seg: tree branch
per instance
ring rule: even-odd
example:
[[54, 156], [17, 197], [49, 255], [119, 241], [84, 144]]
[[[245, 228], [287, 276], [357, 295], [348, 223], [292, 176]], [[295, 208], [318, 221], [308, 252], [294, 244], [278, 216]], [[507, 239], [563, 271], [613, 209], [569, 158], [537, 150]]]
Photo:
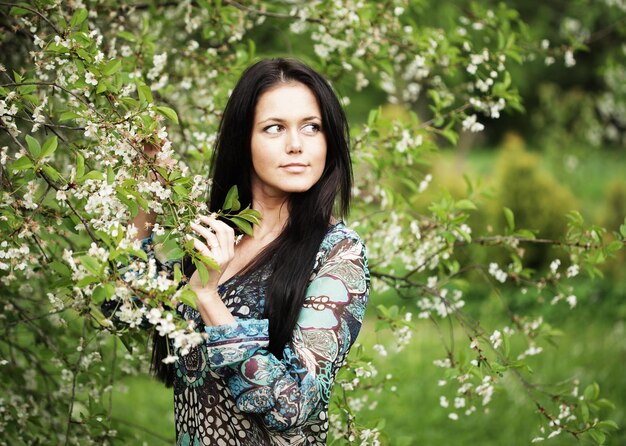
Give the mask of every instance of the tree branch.
[[39, 16], [43, 20], [50, 25], [59, 36], [63, 36], [61, 30], [44, 15], [35, 9], [27, 7], [22, 4], [18, 4], [20, 5], [10, 3], [0, 2], [0, 6], [15, 7], [27, 10]]

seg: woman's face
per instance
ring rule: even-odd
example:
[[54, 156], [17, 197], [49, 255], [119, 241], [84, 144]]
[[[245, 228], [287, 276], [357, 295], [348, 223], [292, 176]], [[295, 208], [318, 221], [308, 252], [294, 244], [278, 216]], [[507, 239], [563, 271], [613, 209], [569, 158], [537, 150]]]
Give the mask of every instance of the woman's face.
[[253, 195], [259, 192], [272, 197], [282, 197], [291, 193], [308, 191], [320, 178], [324, 170], [327, 146], [322, 127], [321, 112], [315, 96], [306, 85], [296, 82], [278, 84], [263, 93], [258, 100], [255, 110], [251, 141], [251, 154], [253, 167], [252, 182]]

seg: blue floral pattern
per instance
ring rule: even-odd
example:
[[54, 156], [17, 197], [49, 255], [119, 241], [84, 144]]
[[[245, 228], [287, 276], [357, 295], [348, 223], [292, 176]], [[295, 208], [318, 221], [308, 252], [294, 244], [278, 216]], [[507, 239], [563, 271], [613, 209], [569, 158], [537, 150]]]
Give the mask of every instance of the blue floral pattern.
[[[325, 445], [328, 428], [328, 406], [334, 378], [343, 363], [361, 327], [369, 294], [369, 274], [365, 247], [359, 236], [341, 221], [329, 229], [320, 247], [300, 314], [290, 342], [285, 346], [281, 360], [266, 350], [269, 343], [268, 321], [262, 318], [268, 277], [271, 272], [269, 266], [229, 280], [217, 289], [224, 302], [236, 319], [236, 323], [205, 328], [198, 313], [186, 305], [181, 305], [178, 310], [186, 319], [194, 319], [207, 335], [206, 342], [175, 362], [176, 372], [174, 386], [177, 445]], [[149, 252], [153, 246], [147, 242], [144, 247]]]

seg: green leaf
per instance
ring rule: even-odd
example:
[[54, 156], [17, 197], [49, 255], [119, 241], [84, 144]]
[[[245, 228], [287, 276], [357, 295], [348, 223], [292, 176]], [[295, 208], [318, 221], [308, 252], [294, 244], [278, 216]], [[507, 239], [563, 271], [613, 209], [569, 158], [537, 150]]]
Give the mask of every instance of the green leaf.
[[23, 156], [12, 163], [10, 169], [13, 171], [26, 170], [34, 166], [32, 162], [28, 157], [24, 156]]
[[589, 430], [589, 433], [592, 438], [598, 445], [602, 445], [605, 443], [606, 439], [606, 434], [603, 432], [599, 430], [591, 429], [593, 430]]
[[167, 261], [177, 260], [183, 258], [185, 253], [186, 252], [179, 247], [174, 247], [176, 248], [169, 250], [165, 256], [165, 257]]
[[499, 363], [495, 362], [491, 364], [491, 367], [496, 373], [500, 373], [501, 374], [507, 371], [508, 369], [507, 367]]
[[252, 209], [248, 206], [237, 215], [237, 217], [241, 218], [253, 224], [259, 225], [261, 219], [261, 215], [259, 211]]
[[459, 136], [458, 133], [451, 128], [442, 129], [439, 133], [449, 141], [452, 145], [456, 145], [458, 141]]
[[154, 101], [152, 95], [151, 90], [147, 85], [143, 84], [138, 84], [137, 87], [140, 101], [145, 102], [151, 103]]
[[85, 181], [90, 179], [93, 180], [99, 180], [101, 181], [105, 179], [104, 174], [101, 172], [96, 170], [92, 170], [83, 176], [78, 179], [81, 183]]
[[107, 170], [107, 184], [110, 185], [115, 181], [115, 172], [114, 172], [112, 167], [108, 165]]
[[599, 386], [597, 383], [593, 383], [589, 385], [585, 389], [584, 393], [584, 397], [586, 401], [594, 401], [598, 399], [599, 393], [600, 391]]
[[137, 40], [135, 36], [131, 33], [126, 31], [122, 31], [118, 33], [118, 37], [119, 37], [128, 41], [132, 42], [136, 42]]
[[620, 233], [622, 236], [622, 237], [626, 238], [626, 224], [622, 224], [620, 227]]
[[368, 127], [372, 127], [375, 123], [378, 118], [379, 114], [379, 109], [373, 109], [369, 111], [367, 123]]
[[589, 408], [588, 404], [584, 401], [580, 401], [580, 407], [583, 423], [587, 423], [589, 420], [589, 414], [590, 416]]
[[81, 46], [86, 47], [90, 46], [93, 42], [93, 41], [88, 35], [83, 32], [75, 32], [73, 35], [74, 40], [78, 42]]
[[205, 264], [201, 261], [194, 259], [193, 262], [196, 267], [198, 274], [199, 274], [202, 286], [206, 286], [208, 282], [209, 278], [209, 273], [207, 268]]
[[68, 111], [62, 113], [59, 118], [59, 122], [62, 122], [71, 120], [76, 119], [81, 117], [81, 115], [77, 113]]
[[197, 310], [197, 296], [195, 292], [188, 288], [185, 288], [180, 294], [178, 297], [178, 300], [183, 303], [196, 310]]
[[180, 265], [178, 263], [174, 265], [174, 280], [177, 284], [178, 283], [180, 282], [182, 278], [182, 274]]
[[512, 232], [515, 228], [515, 225], [514, 214], [512, 210], [506, 207], [504, 207], [503, 211], [507, 222], [508, 227]]
[[223, 205], [223, 210], [230, 210], [235, 211], [239, 210], [240, 206], [238, 199], [238, 190], [236, 185], [232, 186], [228, 192]]
[[90, 308], [90, 313], [91, 315], [94, 319], [99, 324], [104, 327], [109, 327], [109, 325], [104, 322], [106, 318], [100, 309], [99, 306], [95, 305], [91, 305]]
[[456, 209], [467, 210], [476, 210], [477, 208], [476, 206], [471, 200], [467, 199], [463, 199], [461, 200], [460, 200], [455, 203], [455, 207]]
[[100, 278], [92, 275], [89, 275], [84, 277], [75, 284], [79, 287], [83, 287], [90, 284], [102, 282]]
[[207, 267], [212, 269], [216, 271], [220, 271], [220, 267], [218, 263], [213, 258], [202, 255], [197, 255], [198, 259], [202, 261]]
[[173, 190], [179, 195], [182, 197], [186, 197], [189, 195], [189, 191], [184, 186], [180, 185], [175, 185], [174, 187], [173, 185]]
[[34, 138], [29, 135], [26, 135], [25, 140], [26, 140], [29, 151], [33, 157], [33, 158], [38, 159], [41, 152], [41, 147], [39, 142]]
[[536, 239], [536, 235], [531, 231], [529, 230], [523, 229], [517, 231], [516, 234], [517, 235], [521, 237], [526, 238], [530, 240], [534, 240]]
[[600, 408], [610, 410], [610, 411], [615, 410], [615, 404], [611, 401], [607, 399], [603, 398], [602, 398], [596, 401], [596, 403]]
[[18, 7], [12, 7], [10, 10], [10, 15], [17, 16], [21, 16], [31, 14], [31, 12], [25, 9]]
[[94, 258], [88, 255], [80, 256], [80, 262], [85, 268], [88, 271], [96, 276], [99, 276], [101, 267], [100, 263]]
[[60, 173], [58, 171], [48, 164], [44, 164], [41, 168], [46, 175], [54, 182], [57, 182], [61, 177]]
[[78, 48], [76, 51], [77, 54], [86, 62], [90, 64], [93, 62], [93, 59], [90, 53], [84, 49], [82, 48]]
[[76, 158], [76, 165], [77, 163], [76, 172], [76, 177], [79, 178], [83, 176], [84, 174], [85, 167], [84, 162], [84, 158], [81, 153], [77, 153]]
[[98, 305], [102, 304], [106, 299], [106, 293], [103, 287], [103, 286], [100, 285], [93, 290], [92, 297], [93, 302]]
[[620, 428], [619, 427], [615, 421], [611, 420], [605, 420], [598, 422], [595, 427], [599, 429], [612, 430], [617, 430]]
[[236, 216], [231, 218], [231, 220], [241, 231], [250, 236], [254, 235], [253, 234], [253, 230], [252, 226], [248, 221]]
[[56, 135], [52, 135], [52, 136], [48, 138], [45, 142], [40, 155], [40, 159], [42, 159], [48, 156], [50, 156], [56, 151], [58, 144], [58, 139]]
[[96, 94], [100, 94], [108, 90], [109, 85], [106, 82], [102, 81], [100, 82], [99, 82], [97, 87], [96, 90]]
[[122, 65], [122, 61], [119, 59], [113, 59], [109, 61], [108, 61], [101, 70], [101, 72], [104, 76], [108, 76], [112, 75], [120, 70]]
[[141, 250], [130, 250], [129, 252], [136, 257], [137, 257], [145, 261], [148, 261], [147, 253]]
[[81, 9], [77, 9], [71, 19], [70, 23], [71, 27], [76, 27], [80, 25], [88, 16], [88, 12], [86, 9], [80, 8]]
[[176, 111], [169, 107], [163, 106], [159, 106], [155, 108], [158, 112], [175, 123], [179, 125], [179, 120]]
[[68, 266], [58, 261], [54, 261], [47, 265], [49, 266], [57, 273], [62, 276], [68, 276], [72, 273], [71, 272]]

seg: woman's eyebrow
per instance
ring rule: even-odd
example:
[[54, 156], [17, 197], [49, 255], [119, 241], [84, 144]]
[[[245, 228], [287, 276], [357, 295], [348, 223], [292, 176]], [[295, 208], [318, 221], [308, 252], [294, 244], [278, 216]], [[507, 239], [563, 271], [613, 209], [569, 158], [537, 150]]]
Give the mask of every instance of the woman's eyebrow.
[[[266, 119], [258, 122], [258, 124], [262, 124], [266, 122], [271, 121], [282, 123], [288, 122], [287, 121], [287, 120], [280, 118], [274, 117], [270, 117]], [[314, 116], [310, 116], [300, 119], [301, 122], [313, 120], [320, 120], [321, 122], [321, 118], [317, 116], [313, 115]]]

